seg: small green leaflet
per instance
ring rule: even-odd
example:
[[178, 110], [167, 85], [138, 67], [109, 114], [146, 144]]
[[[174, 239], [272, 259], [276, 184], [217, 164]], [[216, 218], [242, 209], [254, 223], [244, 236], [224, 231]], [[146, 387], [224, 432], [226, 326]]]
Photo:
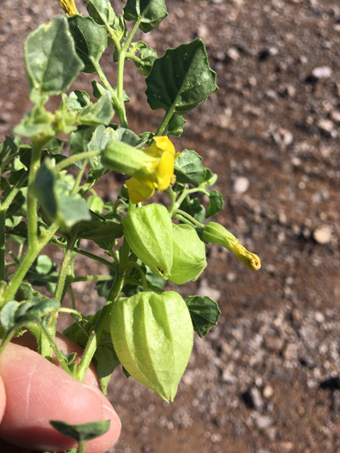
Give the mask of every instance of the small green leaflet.
[[90, 15], [98, 24], [103, 25], [107, 24], [112, 25], [115, 18], [115, 14], [109, 0], [87, 0], [87, 9]]
[[206, 296], [188, 296], [185, 300], [189, 310], [193, 324], [195, 330], [201, 338], [207, 334], [213, 325], [217, 324], [221, 313], [218, 306], [217, 302]]
[[192, 150], [185, 149], [180, 153], [175, 162], [175, 167], [176, 181], [182, 183], [190, 183], [197, 187], [198, 187], [201, 181], [202, 177], [204, 173], [204, 168], [202, 164], [202, 158], [199, 154]]
[[110, 420], [103, 420], [77, 425], [72, 425], [64, 421], [50, 420], [50, 425], [54, 428], [59, 432], [64, 435], [70, 437], [78, 442], [86, 442], [96, 438], [102, 435], [108, 431], [110, 427]]
[[124, 16], [125, 20], [130, 21], [139, 21], [139, 28], [144, 32], [148, 32], [158, 27], [162, 21], [167, 15], [166, 5], [164, 0], [128, 0], [126, 5], [124, 9]]
[[209, 201], [210, 201], [206, 216], [207, 218], [213, 215], [222, 210], [224, 205], [223, 196], [219, 191], [214, 190], [210, 192], [209, 197]]

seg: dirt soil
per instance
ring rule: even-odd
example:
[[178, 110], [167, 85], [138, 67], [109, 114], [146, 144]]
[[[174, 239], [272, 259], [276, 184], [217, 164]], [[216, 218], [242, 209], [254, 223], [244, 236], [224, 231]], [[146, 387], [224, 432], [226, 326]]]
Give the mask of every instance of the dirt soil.
[[[236, 258], [217, 246], [209, 248], [209, 266], [197, 283], [181, 289], [184, 294], [206, 294], [218, 300], [222, 313], [221, 322], [203, 339], [196, 338], [193, 354], [174, 403], [169, 405], [143, 386], [115, 371], [110, 386], [110, 397], [122, 420], [123, 428], [121, 438], [114, 451], [118, 453], [333, 453], [340, 452], [340, 212], [340, 3], [336, 0], [167, 0], [169, 16], [158, 29], [145, 37], [161, 56], [166, 49], [200, 37], [205, 41], [211, 66], [218, 74], [219, 92], [210, 97], [207, 102], [188, 115], [185, 133], [176, 143], [178, 149], [195, 149], [204, 156], [204, 164], [220, 175], [216, 186], [225, 196], [225, 209], [215, 217], [262, 258], [262, 270], [255, 272], [245, 269]], [[24, 112], [30, 108], [22, 58], [23, 40], [29, 32], [61, 11], [56, 1], [1, 0], [0, 33], [0, 135], [8, 134]], [[137, 131], [155, 130], [161, 115], [147, 110], [142, 79], [132, 65], [128, 70], [126, 90], [135, 106], [129, 107], [130, 122]], [[79, 295], [90, 311], [97, 298], [85, 292]], [[104, 55], [103, 66], [110, 72], [110, 62]], [[122, 2], [116, 0], [112, 2], [118, 10]], [[91, 80], [82, 76], [81, 83]]]

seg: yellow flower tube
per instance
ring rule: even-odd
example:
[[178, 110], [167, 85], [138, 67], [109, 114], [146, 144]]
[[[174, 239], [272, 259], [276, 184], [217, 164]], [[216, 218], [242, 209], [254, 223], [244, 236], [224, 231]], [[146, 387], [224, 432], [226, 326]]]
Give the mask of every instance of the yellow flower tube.
[[59, 0], [60, 5], [68, 16], [72, 16], [78, 13], [74, 0]]

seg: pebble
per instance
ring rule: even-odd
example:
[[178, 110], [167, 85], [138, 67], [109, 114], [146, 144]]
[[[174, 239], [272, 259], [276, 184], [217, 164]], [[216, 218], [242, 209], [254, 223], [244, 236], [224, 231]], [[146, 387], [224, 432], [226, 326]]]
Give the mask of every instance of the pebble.
[[254, 414], [254, 415], [253, 419], [256, 426], [259, 430], [264, 430], [268, 428], [272, 425], [274, 421], [273, 421], [272, 417], [266, 415]]
[[236, 193], [240, 193], [238, 194], [244, 193], [248, 190], [250, 183], [247, 177], [238, 177], [235, 181], [234, 183], [233, 190]]
[[280, 352], [282, 349], [284, 343], [282, 339], [283, 338], [281, 338], [277, 336], [267, 336], [265, 337], [264, 338], [264, 343], [266, 348], [271, 351], [276, 352]]
[[330, 228], [326, 226], [316, 229], [313, 233], [313, 237], [315, 241], [319, 244], [323, 245], [327, 244], [331, 241], [332, 237], [332, 234]]
[[211, 298], [216, 301], [221, 297], [221, 291], [218, 290], [213, 288], [208, 285], [208, 281], [206, 279], [202, 279], [200, 286], [197, 292], [197, 295], [202, 296], [206, 296]]
[[330, 78], [332, 75], [332, 69], [328, 66], [321, 66], [313, 69], [312, 74], [312, 76], [316, 77], [318, 79], [326, 78]]
[[318, 126], [320, 130], [329, 134], [333, 134], [332, 133], [334, 129], [334, 123], [330, 120], [326, 119], [322, 119], [318, 121]]
[[263, 390], [263, 396], [268, 399], [272, 397], [274, 392], [273, 388], [269, 385], [266, 385]]

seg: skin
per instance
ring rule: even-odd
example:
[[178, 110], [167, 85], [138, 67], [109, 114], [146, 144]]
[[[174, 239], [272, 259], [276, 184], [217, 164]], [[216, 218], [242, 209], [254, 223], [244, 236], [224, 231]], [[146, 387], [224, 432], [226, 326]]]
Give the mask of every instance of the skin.
[[[82, 384], [70, 376], [55, 363], [51, 363], [36, 352], [36, 345], [34, 340], [30, 335], [26, 335], [7, 345], [0, 359], [0, 450], [9, 453], [26, 453], [32, 449], [44, 451], [62, 451], [76, 447], [76, 442], [69, 438], [60, 434], [49, 425], [49, 420], [62, 420], [72, 424], [78, 424], [107, 419], [111, 421], [109, 431], [102, 436], [87, 443], [86, 453], [105, 453], [118, 439], [121, 428], [120, 421], [110, 402], [104, 396], [99, 389], [98, 382], [94, 369], [89, 369]], [[59, 336], [56, 340], [58, 347], [66, 353], [75, 352], [81, 354], [81, 348], [64, 337]]]

